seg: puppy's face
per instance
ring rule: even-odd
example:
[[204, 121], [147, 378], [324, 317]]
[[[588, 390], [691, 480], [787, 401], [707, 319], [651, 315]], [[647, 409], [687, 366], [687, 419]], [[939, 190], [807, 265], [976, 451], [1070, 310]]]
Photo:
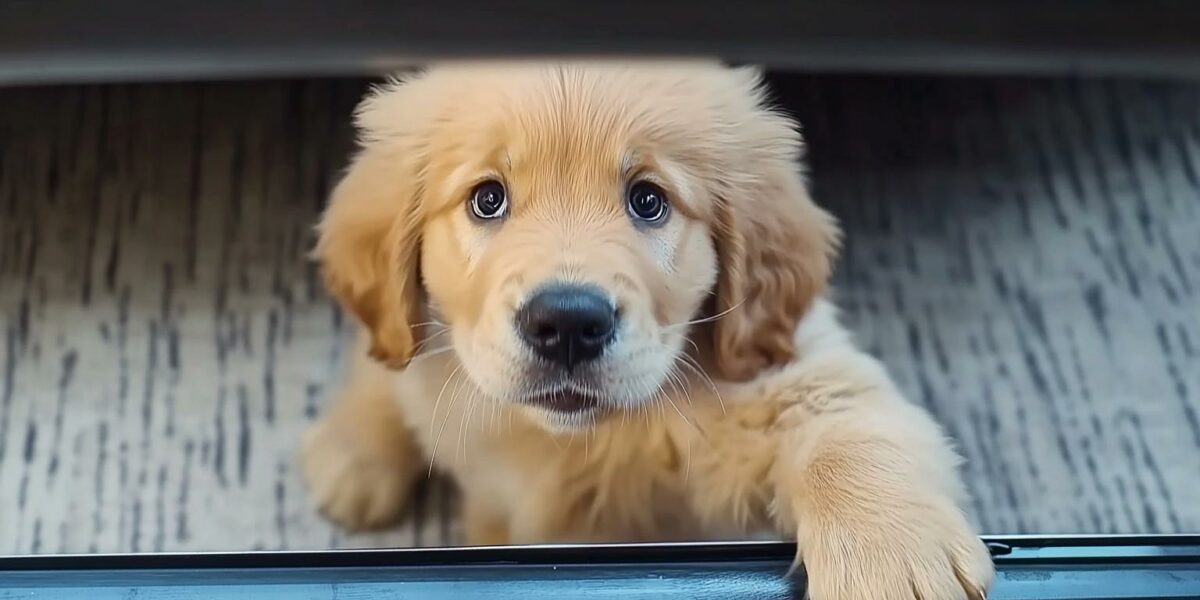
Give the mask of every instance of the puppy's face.
[[712, 200], [702, 181], [686, 166], [683, 140], [651, 131], [655, 119], [633, 119], [623, 114], [611, 92], [566, 88], [577, 97], [566, 99], [548, 72], [543, 83], [519, 84], [531, 99], [493, 99], [467, 110], [493, 113], [447, 132], [428, 170], [432, 184], [425, 199], [435, 204], [423, 229], [422, 272], [431, 304], [450, 328], [453, 344], [467, 374], [489, 396], [526, 405], [539, 417], [559, 427], [587, 424], [609, 408], [635, 407], [654, 397], [674, 367], [688, 332], [688, 324], [715, 283], [718, 266], [709, 225]]
[[[651, 403], [678, 381], [674, 375], [691, 337], [713, 350], [718, 374], [741, 379], [790, 357], [792, 329], [827, 276], [834, 231], [830, 221], [808, 198], [795, 170], [798, 140], [789, 121], [761, 107], [755, 74], [704, 64], [581, 64], [460, 65], [435, 69], [409, 81], [388, 86], [366, 99], [358, 114], [365, 147], [336, 193], [323, 221], [319, 251], [330, 287], [372, 330], [374, 356], [402, 368], [422, 341], [420, 321], [439, 320], [450, 329], [423, 345], [436, 348], [451, 344], [464, 370], [480, 391], [496, 401], [517, 403], [550, 428], [583, 428], [606, 414]], [[706, 336], [692, 326], [706, 308], [721, 315]]]

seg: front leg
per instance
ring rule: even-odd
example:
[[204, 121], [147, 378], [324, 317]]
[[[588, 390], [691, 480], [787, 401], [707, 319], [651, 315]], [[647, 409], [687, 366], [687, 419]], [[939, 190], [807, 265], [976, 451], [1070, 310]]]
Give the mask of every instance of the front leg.
[[330, 519], [351, 530], [374, 529], [392, 524], [400, 518], [409, 501], [413, 487], [425, 471], [426, 465], [411, 433], [405, 424], [393, 389], [392, 374], [381, 365], [368, 358], [360, 339], [347, 383], [328, 413], [305, 434], [302, 455], [302, 463], [305, 480], [322, 512]]
[[799, 559], [808, 572], [809, 597], [815, 600], [881, 599], [982, 599], [994, 573], [988, 550], [976, 536], [960, 507], [965, 495], [955, 470], [959, 461], [943, 434], [925, 411], [904, 401], [876, 361], [856, 351], [846, 350], [808, 357], [766, 383], [768, 395], [774, 394], [782, 409], [776, 424], [779, 438], [772, 476], [777, 523], [787, 533], [797, 535]]

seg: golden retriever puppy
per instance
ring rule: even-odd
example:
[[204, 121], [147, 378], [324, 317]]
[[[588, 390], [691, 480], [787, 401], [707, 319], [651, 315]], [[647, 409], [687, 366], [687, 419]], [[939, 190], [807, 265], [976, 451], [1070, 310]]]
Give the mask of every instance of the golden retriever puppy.
[[324, 514], [348, 528], [380, 527], [400, 517], [413, 482], [434, 467], [449, 473], [462, 488], [468, 544], [709, 539], [772, 532], [797, 539], [812, 599], [979, 598], [993, 576], [989, 555], [964, 516], [956, 455], [928, 414], [904, 400], [879, 363], [856, 347], [823, 296], [840, 234], [833, 220], [811, 200], [799, 170], [801, 141], [793, 121], [768, 107], [759, 72], [704, 62], [451, 63], [381, 86], [356, 111], [362, 146], [322, 217], [316, 250], [329, 290], [362, 323], [362, 346], [341, 396], [305, 442], [305, 475]]

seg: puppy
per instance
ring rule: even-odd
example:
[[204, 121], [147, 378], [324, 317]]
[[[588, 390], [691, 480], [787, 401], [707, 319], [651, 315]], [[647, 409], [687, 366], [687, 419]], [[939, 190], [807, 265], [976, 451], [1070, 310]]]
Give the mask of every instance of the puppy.
[[903, 399], [878, 362], [856, 348], [824, 295], [839, 235], [834, 221], [811, 200], [798, 169], [801, 141], [793, 122], [767, 105], [760, 73], [708, 62], [491, 63], [442, 65], [374, 90], [356, 111], [362, 146], [321, 219], [316, 253], [329, 290], [363, 325], [349, 381], [328, 415], [307, 435], [304, 452], [306, 478], [324, 514], [348, 528], [380, 527], [400, 517], [413, 482], [434, 467], [453, 475], [464, 495], [464, 527], [470, 544], [719, 539], [766, 531], [797, 539], [812, 599], [981, 598], [993, 575], [990, 557], [964, 517], [955, 454], [928, 414]]

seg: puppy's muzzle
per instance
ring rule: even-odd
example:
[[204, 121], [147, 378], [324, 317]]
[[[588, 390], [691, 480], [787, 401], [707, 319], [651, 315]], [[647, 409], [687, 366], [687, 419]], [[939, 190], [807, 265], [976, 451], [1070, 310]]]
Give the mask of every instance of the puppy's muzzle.
[[569, 372], [578, 366], [601, 356], [614, 339], [619, 323], [618, 310], [602, 291], [592, 286], [557, 284], [541, 288], [530, 297], [515, 314], [516, 328], [525, 344], [544, 360]]

